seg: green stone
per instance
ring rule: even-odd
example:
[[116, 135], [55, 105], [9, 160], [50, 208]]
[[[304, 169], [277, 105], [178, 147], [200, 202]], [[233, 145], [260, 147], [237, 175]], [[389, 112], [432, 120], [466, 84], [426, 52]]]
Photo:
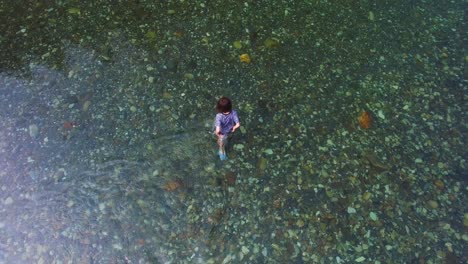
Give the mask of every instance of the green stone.
[[433, 200], [429, 200], [428, 203], [429, 206], [433, 209], [434, 209], [438, 208], [438, 204], [437, 202]]
[[156, 36], [156, 32], [154, 31], [149, 31], [144, 35], [150, 40], [155, 40]]
[[267, 38], [264, 42], [265, 47], [268, 48], [274, 48], [279, 46], [279, 41], [275, 39], [271, 38]]
[[241, 41], [237, 40], [233, 42], [233, 44], [234, 48], [239, 49], [243, 48], [242, 47], [242, 45]]
[[378, 220], [378, 218], [376, 214], [377, 213], [371, 212], [370, 211], [369, 218], [370, 216], [371, 220], [376, 221]]
[[300, 228], [304, 226], [304, 224], [305, 224], [303, 220], [299, 219], [298, 221], [297, 219], [296, 225]]
[[69, 8], [68, 11], [68, 13], [73, 14], [78, 14], [79, 16], [80, 12], [80, 9], [78, 8]]

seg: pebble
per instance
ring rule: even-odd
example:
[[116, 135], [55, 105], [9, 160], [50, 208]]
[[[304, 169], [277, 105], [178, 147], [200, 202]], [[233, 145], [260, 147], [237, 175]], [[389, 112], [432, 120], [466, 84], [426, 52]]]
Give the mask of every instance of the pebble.
[[299, 228], [303, 227], [305, 223], [304, 222], [303, 220], [299, 219], [296, 223], [296, 224]]
[[87, 112], [89, 109], [91, 102], [88, 100], [84, 102], [82, 108], [83, 112]]
[[372, 219], [370, 220], [377, 221], [378, 217], [377, 217], [376, 213], [372, 212], [370, 212], [369, 217]]
[[277, 39], [271, 38], [267, 38], [264, 42], [265, 47], [268, 48], [274, 48], [279, 46], [279, 41]]
[[240, 61], [248, 64], [249, 63], [251, 62], [251, 59], [249, 55], [247, 54], [241, 54], [239, 57]]
[[464, 216], [464, 220], [463, 221], [464, 227], [468, 227], [468, 213], [465, 213]]
[[385, 119], [385, 115], [384, 115], [382, 110], [378, 110], [378, 115], [381, 119]]
[[239, 49], [243, 48], [242, 47], [242, 45], [241, 41], [237, 40], [233, 42], [233, 44], [234, 48]]
[[365, 192], [362, 196], [363, 200], [367, 200], [371, 197], [371, 193], [367, 192]]
[[248, 248], [246, 246], [242, 246], [242, 248], [241, 249], [243, 254], [248, 254], [250, 252]]
[[172, 98], [172, 97], [171, 93], [170, 93], [166, 91], [164, 92], [163, 93], [163, 99], [168, 99]]
[[444, 183], [440, 180], [436, 180], [434, 183], [437, 188], [437, 189], [442, 190], [444, 189]]
[[356, 213], [357, 212], [355, 208], [351, 207], [348, 207], [347, 210], [348, 213], [351, 214]]
[[5, 205], [9, 205], [13, 203], [13, 199], [10, 197], [9, 197], [5, 199], [4, 202]]
[[130, 109], [131, 112], [136, 112], [137, 110], [138, 109], [134, 106], [131, 106]]
[[355, 262], [359, 262], [359, 263], [364, 261], [365, 259], [366, 261], [366, 258], [362, 256], [360, 257], [356, 259], [355, 258]]
[[113, 248], [117, 250], [122, 250], [123, 248], [121, 244], [117, 243], [115, 244], [113, 244]]
[[29, 134], [31, 138], [36, 138], [38, 136], [39, 130], [38, 126], [34, 124], [33, 124], [29, 126]]
[[242, 144], [236, 144], [232, 147], [236, 150], [240, 150], [244, 149], [244, 145]]
[[267, 149], [263, 152], [268, 155], [272, 155], [273, 154], [273, 150], [271, 149]]
[[428, 203], [430, 207], [434, 209], [438, 208], [438, 203], [437, 202], [433, 200], [429, 200]]

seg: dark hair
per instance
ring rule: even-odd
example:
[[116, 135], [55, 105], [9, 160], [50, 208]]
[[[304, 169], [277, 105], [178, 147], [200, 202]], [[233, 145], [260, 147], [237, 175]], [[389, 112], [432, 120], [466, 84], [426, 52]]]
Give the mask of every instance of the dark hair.
[[230, 99], [226, 97], [221, 97], [218, 101], [216, 107], [216, 109], [218, 113], [230, 112], [232, 109], [232, 104]]

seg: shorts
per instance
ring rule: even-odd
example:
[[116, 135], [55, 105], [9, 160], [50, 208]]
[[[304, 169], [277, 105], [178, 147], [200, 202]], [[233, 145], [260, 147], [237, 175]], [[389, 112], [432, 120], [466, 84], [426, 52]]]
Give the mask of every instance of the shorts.
[[[233, 137], [233, 133], [228, 133], [226, 136], [226, 134], [222, 136], [222, 140], [223, 144], [227, 144], [229, 140]], [[217, 136], [215, 133], [214, 135], [217, 137]]]

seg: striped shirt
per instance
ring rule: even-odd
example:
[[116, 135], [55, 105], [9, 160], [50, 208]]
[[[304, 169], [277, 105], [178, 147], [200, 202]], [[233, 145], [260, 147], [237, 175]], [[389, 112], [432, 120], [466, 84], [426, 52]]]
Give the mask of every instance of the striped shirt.
[[220, 127], [220, 130], [221, 134], [226, 135], [231, 132], [235, 124], [239, 123], [239, 121], [237, 113], [234, 109], [228, 114], [218, 113], [216, 116], [215, 121], [215, 125], [216, 127]]

